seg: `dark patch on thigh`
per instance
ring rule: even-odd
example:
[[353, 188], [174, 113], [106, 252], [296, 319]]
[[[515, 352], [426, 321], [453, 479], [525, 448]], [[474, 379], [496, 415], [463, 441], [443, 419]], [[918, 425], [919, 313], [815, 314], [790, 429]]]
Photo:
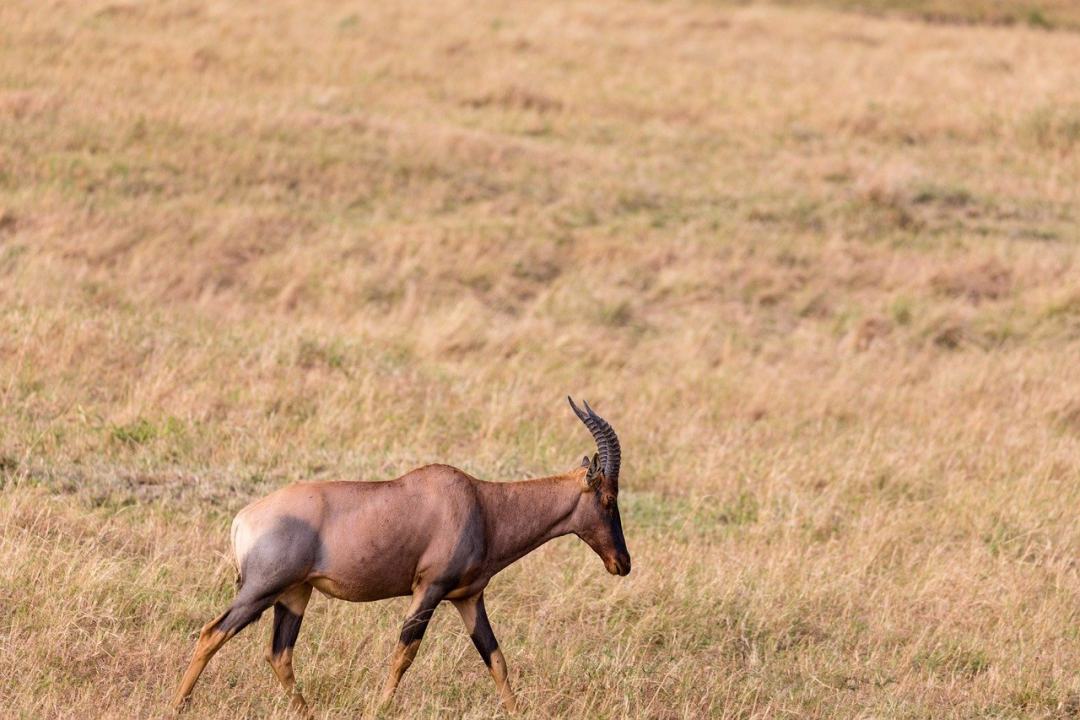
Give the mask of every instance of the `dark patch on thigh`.
[[317, 530], [305, 520], [291, 516], [283, 516], [274, 523], [273, 527], [261, 534], [254, 542], [242, 560], [240, 596], [251, 598], [273, 593], [280, 593], [288, 587], [304, 580], [322, 554], [322, 543]]
[[322, 545], [316, 529], [303, 519], [286, 516], [277, 519], [272, 527], [257, 538], [242, 560], [240, 587], [231, 607], [216, 626], [224, 632], [236, 633], [259, 618], [285, 590], [305, 579], [320, 556]]
[[297, 615], [282, 603], [276, 603], [274, 607], [274, 626], [272, 644], [272, 653], [275, 657], [280, 655], [287, 649], [291, 649], [295, 644], [304, 615]]
[[232, 605], [223, 617], [217, 622], [217, 629], [223, 632], [235, 634], [261, 617], [262, 612], [268, 608], [273, 601], [273, 597], [266, 597], [251, 601], [243, 601], [238, 598]]

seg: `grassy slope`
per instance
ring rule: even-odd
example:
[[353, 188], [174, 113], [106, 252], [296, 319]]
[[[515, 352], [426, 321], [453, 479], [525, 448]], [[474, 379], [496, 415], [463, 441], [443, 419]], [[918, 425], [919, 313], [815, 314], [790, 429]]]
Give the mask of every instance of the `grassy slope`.
[[[1076, 281], [1080, 151], [1080, 51], [1072, 35], [1013, 28], [934, 26], [814, 10], [626, 2], [482, 4], [453, 1], [429, 5], [388, 2], [356, 12], [328, 2], [5, 3], [0, 8], [0, 619], [0, 706], [15, 717], [148, 717], [163, 712], [198, 627], [228, 601], [233, 576], [224, 555], [229, 517], [253, 496], [292, 480], [337, 477], [385, 478], [437, 458], [488, 478], [515, 478], [570, 467], [589, 445], [561, 399], [568, 391], [586, 397], [619, 428], [625, 448], [623, 513], [636, 570], [628, 580], [613, 580], [580, 542], [559, 540], [495, 580], [488, 605], [528, 713], [536, 717], [1074, 717], [1080, 710], [1080, 531], [1074, 517], [1080, 498], [1080, 282]], [[327, 717], [351, 717], [367, 707], [384, 671], [405, 601], [359, 606], [314, 600], [300, 640], [296, 669], [309, 697]], [[399, 695], [399, 715], [490, 717], [496, 710], [491, 684], [452, 613], [440, 613]], [[278, 714], [285, 708], [261, 655], [265, 620], [216, 657], [195, 695], [197, 717]]]

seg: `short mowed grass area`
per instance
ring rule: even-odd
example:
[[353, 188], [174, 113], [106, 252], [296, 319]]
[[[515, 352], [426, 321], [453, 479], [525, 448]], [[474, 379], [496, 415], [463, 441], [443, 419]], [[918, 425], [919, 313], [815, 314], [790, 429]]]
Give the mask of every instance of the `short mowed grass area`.
[[[618, 579], [576, 538], [556, 540], [494, 579], [486, 601], [527, 718], [1074, 718], [1080, 716], [1080, 381], [1080, 45], [1074, 3], [1064, 2], [480, 2], [55, 2], [0, 3], [0, 593], [0, 716], [18, 718], [163, 717], [200, 627], [230, 602], [229, 519], [250, 500], [295, 480], [392, 478], [424, 462], [448, 462], [484, 479], [511, 480], [571, 469], [592, 444], [563, 397], [584, 397], [618, 429], [623, 445], [621, 510], [635, 570]], [[321, 718], [370, 715], [408, 601], [353, 605], [314, 598], [295, 651], [298, 680]], [[387, 717], [502, 717], [491, 680], [452, 610], [439, 611]], [[191, 718], [284, 717], [287, 703], [262, 655], [271, 629], [265, 618], [223, 648], [195, 688]]]

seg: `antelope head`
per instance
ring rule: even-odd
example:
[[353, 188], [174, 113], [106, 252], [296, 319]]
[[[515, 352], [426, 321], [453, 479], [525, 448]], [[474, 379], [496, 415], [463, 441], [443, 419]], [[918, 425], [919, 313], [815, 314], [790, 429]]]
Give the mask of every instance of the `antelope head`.
[[593, 549], [603, 561], [607, 570], [612, 574], [622, 576], [628, 575], [631, 569], [631, 558], [626, 546], [617, 502], [618, 496], [618, 480], [621, 457], [619, 441], [614, 431], [609, 424], [592, 410], [588, 403], [584, 402], [585, 410], [580, 408], [568, 397], [571, 407], [593, 436], [598, 449], [591, 459], [587, 456], [582, 461], [582, 473], [581, 496], [575, 511], [574, 524], [576, 534]]

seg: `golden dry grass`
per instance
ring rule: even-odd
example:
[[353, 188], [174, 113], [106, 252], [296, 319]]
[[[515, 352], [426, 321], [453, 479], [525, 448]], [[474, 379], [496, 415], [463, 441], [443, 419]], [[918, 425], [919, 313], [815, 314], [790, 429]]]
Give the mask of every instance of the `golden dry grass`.
[[[487, 602], [528, 717], [1070, 718], [1080, 716], [1080, 379], [1074, 370], [1080, 345], [1080, 99], [1078, 35], [1029, 28], [930, 24], [804, 7], [667, 2], [382, 3], [360, 8], [329, 2], [0, 3], [0, 706], [5, 717], [160, 717], [201, 625], [229, 601], [233, 576], [225, 555], [230, 515], [252, 498], [294, 479], [392, 477], [424, 461], [447, 461], [485, 478], [511, 479], [569, 468], [590, 445], [562, 396], [585, 396], [619, 429], [625, 450], [622, 508], [635, 573], [615, 580], [577, 540], [556, 541], [494, 580]], [[297, 646], [297, 675], [322, 717], [353, 717], [372, 708], [405, 602], [353, 605], [315, 599]], [[452, 612], [439, 613], [390, 716], [479, 718], [499, 715], [492, 685]], [[225, 646], [196, 688], [192, 718], [277, 717], [285, 708], [262, 654], [266, 620]], [[1070, 12], [1069, 3], [1041, 3], [1043, 13]]]

